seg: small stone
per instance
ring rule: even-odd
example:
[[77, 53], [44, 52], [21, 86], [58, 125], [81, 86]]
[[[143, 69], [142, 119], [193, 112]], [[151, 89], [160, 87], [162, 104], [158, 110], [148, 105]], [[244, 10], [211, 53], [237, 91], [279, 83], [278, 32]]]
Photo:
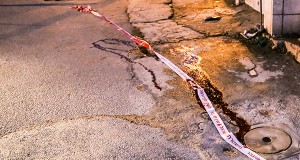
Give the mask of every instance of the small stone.
[[253, 69], [249, 71], [249, 75], [254, 77], [258, 75], [256, 71], [254, 70], [256, 69]]
[[259, 110], [259, 113], [264, 116], [269, 116], [269, 112], [266, 110]]
[[202, 112], [201, 115], [202, 118], [208, 120], [209, 118], [209, 116], [207, 112]]
[[223, 153], [228, 156], [230, 157], [233, 156], [237, 155], [237, 152], [230, 147], [224, 147], [223, 149]]
[[228, 122], [235, 126], [237, 126], [237, 122], [235, 121], [231, 121], [233, 120], [230, 121]]

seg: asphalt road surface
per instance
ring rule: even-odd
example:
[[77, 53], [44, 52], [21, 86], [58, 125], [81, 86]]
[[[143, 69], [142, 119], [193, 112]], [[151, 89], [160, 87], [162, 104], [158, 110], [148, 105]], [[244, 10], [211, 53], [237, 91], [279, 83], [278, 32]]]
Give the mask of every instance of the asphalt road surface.
[[[126, 13], [127, 1], [123, 0], [77, 1], [44, 1], [40, 0], [22, 1], [5, 0], [0, 2], [0, 113], [0, 159], [134, 159], [162, 159], [172, 157], [187, 159], [199, 159], [195, 150], [174, 142], [167, 141], [161, 129], [132, 123], [123, 118], [122, 115], [143, 115], [148, 113], [150, 108], [156, 103], [155, 99], [161, 96], [161, 92], [153, 87], [150, 74], [138, 65], [132, 63], [121, 56], [130, 56], [129, 50], [136, 50], [136, 46], [129, 41], [125, 37], [105, 23], [91, 15], [79, 13], [74, 10], [69, 9], [69, 5], [78, 3], [91, 4], [128, 31], [132, 31], [132, 26], [128, 22], [128, 18]], [[140, 76], [155, 92], [143, 92], [137, 87], [140, 83], [133, 75]], [[149, 68], [155, 67], [163, 73], [162, 63], [150, 58], [143, 64]], [[164, 83], [170, 76], [162, 75], [163, 79], [157, 78]], [[164, 88], [168, 87], [165, 83]]]

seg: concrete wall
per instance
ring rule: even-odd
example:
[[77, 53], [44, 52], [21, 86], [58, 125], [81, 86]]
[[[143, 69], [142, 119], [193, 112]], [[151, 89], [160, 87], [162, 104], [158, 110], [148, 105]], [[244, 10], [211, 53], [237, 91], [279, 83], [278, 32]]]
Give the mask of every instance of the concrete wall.
[[[278, 35], [282, 34], [293, 33], [300, 33], [300, 0], [262, 0], [263, 2], [264, 25], [264, 26], [270, 34]], [[260, 0], [244, 0], [246, 1], [244, 2], [253, 8], [258, 11], [260, 11]]]

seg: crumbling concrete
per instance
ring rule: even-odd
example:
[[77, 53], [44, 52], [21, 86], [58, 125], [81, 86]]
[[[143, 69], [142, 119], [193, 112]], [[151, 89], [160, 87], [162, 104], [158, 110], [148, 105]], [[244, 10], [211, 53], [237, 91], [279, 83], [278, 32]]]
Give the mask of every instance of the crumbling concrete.
[[[248, 125], [252, 125], [270, 123], [276, 124], [283, 123], [292, 128], [295, 128], [295, 133], [299, 133], [299, 115], [297, 110], [300, 95], [299, 88], [299, 75], [297, 74], [299, 70], [299, 66], [292, 61], [289, 56], [282, 54], [278, 54], [266, 47], [262, 48], [234, 39], [232, 35], [236, 35], [244, 30], [252, 27], [259, 22], [259, 14], [255, 11], [245, 5], [234, 7], [230, 7], [223, 0], [216, 3], [212, 1], [204, 0], [199, 3], [192, 0], [188, 1], [173, 0], [174, 17], [174, 21], [205, 35], [206, 37], [198, 39], [189, 40], [185, 39], [177, 43], [168, 43], [155, 45], [154, 47], [188, 74], [192, 75], [197, 79], [202, 79], [198, 82], [213, 82], [223, 94], [225, 102], [229, 104], [228, 108], [236, 113], [238, 117], [244, 119]], [[208, 119], [207, 125], [201, 125], [205, 128], [202, 132], [201, 140], [197, 140], [188, 136], [180, 141], [190, 146], [195, 147], [203, 159], [246, 159], [243, 155], [232, 148], [221, 139], [215, 130], [205, 130], [212, 126]], [[237, 134], [242, 128], [237, 127], [238, 124], [220, 110], [217, 109], [229, 130]], [[204, 22], [204, 17], [218, 15], [222, 17], [220, 21], [208, 22]], [[152, 29], [141, 26], [136, 26], [144, 34]], [[193, 56], [198, 60], [187, 65], [185, 60]], [[148, 41], [152, 43], [157, 41], [158, 38], [152, 39], [150, 37], [144, 36]], [[299, 159], [299, 155], [292, 156], [287, 160]], [[213, 93], [211, 100], [217, 99], [218, 95]], [[206, 74], [210, 75], [208, 79], [203, 78]], [[266, 157], [272, 157], [272, 155], [266, 155]]]
[[133, 26], [134, 26], [140, 29], [140, 30], [144, 35], [144, 37], [147, 41], [152, 42], [178, 42], [182, 40], [193, 39], [202, 38], [206, 36], [183, 26], [182, 25], [178, 25], [172, 20], [165, 20], [163, 21], [159, 21], [155, 23], [134, 23]]
[[149, 0], [130, 0], [128, 7], [127, 12], [129, 15], [129, 21], [132, 23], [151, 22], [167, 19], [172, 16], [172, 10], [170, 6], [168, 5], [169, 1], [163, 0], [157, 0], [153, 1]]
[[173, 12], [172, 6], [171, 1], [161, 0], [152, 1], [148, 0], [130, 0], [129, 3], [128, 9], [127, 11], [129, 15], [130, 21], [132, 25], [138, 28], [143, 32], [144, 38], [150, 42], [178, 42], [185, 39], [192, 39], [201, 38], [205, 36], [192, 30], [189, 28], [182, 26], [184, 25], [179, 25], [172, 20]]

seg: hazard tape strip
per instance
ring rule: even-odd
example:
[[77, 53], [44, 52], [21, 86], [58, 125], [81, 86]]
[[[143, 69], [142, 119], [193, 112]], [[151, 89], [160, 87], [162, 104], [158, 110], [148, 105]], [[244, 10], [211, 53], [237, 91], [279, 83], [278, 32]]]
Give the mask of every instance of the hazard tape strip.
[[110, 24], [119, 31], [126, 35], [126, 36], [137, 44], [146, 48], [150, 51], [151, 51], [163, 62], [172, 70], [176, 73], [183, 79], [188, 82], [195, 91], [196, 91], [197, 95], [204, 107], [217, 130], [223, 139], [232, 146], [253, 160], [265, 160], [265, 159], [242, 144], [241, 144], [232, 132], [229, 132], [223, 121], [215, 110], [212, 103], [209, 99], [203, 88], [202, 88], [189, 76], [174, 64], [166, 58], [152, 49], [150, 45], [145, 41], [136, 37], [133, 36], [125, 30], [116, 24], [97, 12], [89, 6], [85, 7], [79, 6], [72, 6], [70, 7], [79, 10], [77, 11], [91, 13], [95, 16], [100, 18]]

